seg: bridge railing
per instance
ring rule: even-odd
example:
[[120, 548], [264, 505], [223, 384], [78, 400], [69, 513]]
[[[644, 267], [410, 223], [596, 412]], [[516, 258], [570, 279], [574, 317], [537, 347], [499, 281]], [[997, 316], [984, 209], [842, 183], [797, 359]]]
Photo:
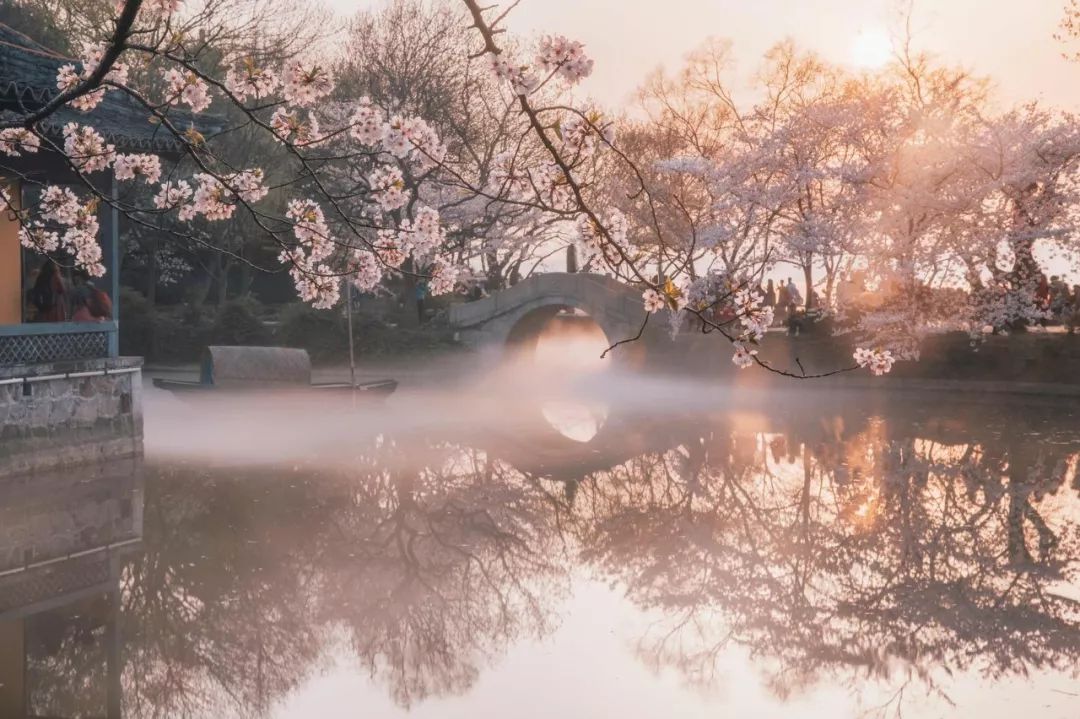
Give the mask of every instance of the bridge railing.
[[466, 328], [484, 323], [515, 310], [523, 305], [555, 297], [563, 298], [570, 304], [608, 313], [617, 313], [621, 319], [631, 320], [634, 316], [641, 317], [643, 311], [639, 290], [607, 276], [589, 273], [548, 273], [531, 277], [505, 290], [500, 291], [487, 298], [451, 306], [449, 318], [451, 325], [458, 328]]

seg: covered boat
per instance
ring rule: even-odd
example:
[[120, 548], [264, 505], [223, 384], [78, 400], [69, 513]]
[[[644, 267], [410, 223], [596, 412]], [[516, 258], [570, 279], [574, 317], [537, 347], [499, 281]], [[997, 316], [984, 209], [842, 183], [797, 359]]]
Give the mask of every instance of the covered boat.
[[154, 386], [178, 393], [200, 392], [286, 390], [292, 389], [354, 394], [381, 400], [393, 393], [399, 384], [394, 379], [385, 379], [353, 384], [348, 382], [332, 383], [312, 383], [310, 358], [306, 350], [296, 348], [245, 346], [209, 346], [204, 354], [198, 381], [154, 378]]

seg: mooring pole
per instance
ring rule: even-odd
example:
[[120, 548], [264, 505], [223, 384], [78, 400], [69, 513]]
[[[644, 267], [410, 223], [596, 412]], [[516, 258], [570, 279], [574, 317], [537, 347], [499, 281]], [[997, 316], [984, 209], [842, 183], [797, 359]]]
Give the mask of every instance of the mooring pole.
[[350, 374], [350, 385], [354, 390], [356, 386], [355, 369], [354, 344], [353, 337], [352, 304], [352, 283], [351, 278], [346, 277], [346, 296], [349, 350]]

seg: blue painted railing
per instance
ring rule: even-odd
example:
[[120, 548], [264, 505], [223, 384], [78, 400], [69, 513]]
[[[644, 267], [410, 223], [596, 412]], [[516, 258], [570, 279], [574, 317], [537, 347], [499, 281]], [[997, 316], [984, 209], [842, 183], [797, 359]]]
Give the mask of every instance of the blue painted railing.
[[30, 364], [114, 357], [118, 355], [118, 322], [110, 320], [102, 322], [33, 323], [10, 325], [0, 325], [0, 365]]

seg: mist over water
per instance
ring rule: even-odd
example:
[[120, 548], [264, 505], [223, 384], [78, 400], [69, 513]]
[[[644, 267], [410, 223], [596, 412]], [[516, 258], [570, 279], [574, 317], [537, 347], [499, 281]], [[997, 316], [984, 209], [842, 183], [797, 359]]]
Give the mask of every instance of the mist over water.
[[684, 415], [725, 407], [731, 394], [724, 386], [670, 377], [650, 376], [619, 369], [613, 357], [600, 358], [611, 343], [591, 319], [576, 316], [571, 323], [558, 316], [538, 339], [534, 350], [507, 359], [478, 354], [466, 369], [436, 364], [421, 371], [421, 381], [407, 382], [384, 403], [372, 403], [340, 393], [277, 391], [181, 396], [147, 386], [144, 396], [146, 452], [151, 457], [251, 464], [292, 463], [311, 460], [323, 464], [351, 461], [361, 440], [389, 433], [401, 440], [420, 435], [462, 440], [482, 435], [496, 439], [502, 437], [519, 442], [542, 435], [551, 427], [567, 438], [585, 443], [595, 436], [613, 411], [627, 419], [660, 419], [672, 413]]

